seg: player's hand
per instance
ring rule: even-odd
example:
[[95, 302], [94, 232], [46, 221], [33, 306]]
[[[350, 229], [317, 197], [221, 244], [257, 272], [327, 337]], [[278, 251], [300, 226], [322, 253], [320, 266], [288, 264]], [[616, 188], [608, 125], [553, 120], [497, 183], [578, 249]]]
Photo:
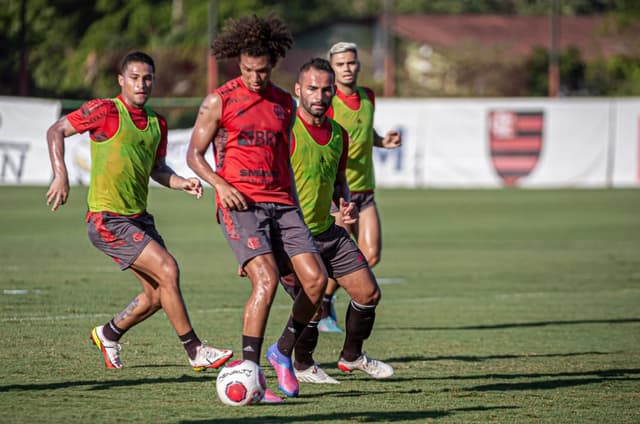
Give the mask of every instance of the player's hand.
[[356, 223], [358, 219], [358, 210], [354, 202], [346, 202], [344, 198], [340, 198], [340, 203], [339, 208], [342, 216], [342, 220], [344, 224], [350, 225]]
[[191, 178], [186, 178], [181, 190], [193, 195], [198, 199], [202, 198], [203, 190], [201, 182], [198, 178], [193, 177]]
[[221, 184], [216, 187], [216, 193], [221, 204], [225, 208], [232, 210], [245, 210], [248, 208], [248, 204], [243, 196], [237, 189], [232, 186], [228, 184]]
[[398, 130], [391, 130], [386, 133], [385, 137], [383, 137], [382, 142], [383, 147], [388, 149], [392, 149], [400, 147], [402, 143], [401, 134]]
[[69, 186], [68, 179], [64, 178], [56, 177], [51, 183], [48, 190], [46, 194], [47, 204], [51, 206], [51, 211], [56, 211], [60, 206], [64, 205], [67, 201], [69, 193]]

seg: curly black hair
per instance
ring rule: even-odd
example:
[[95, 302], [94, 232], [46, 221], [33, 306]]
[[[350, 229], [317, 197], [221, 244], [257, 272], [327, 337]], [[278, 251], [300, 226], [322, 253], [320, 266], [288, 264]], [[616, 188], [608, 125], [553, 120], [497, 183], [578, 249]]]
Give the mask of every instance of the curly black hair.
[[211, 44], [212, 53], [218, 59], [225, 59], [239, 57], [241, 53], [254, 57], [268, 55], [272, 66], [276, 64], [279, 59], [285, 57], [286, 53], [293, 45], [293, 37], [286, 25], [280, 18], [272, 13], [263, 19], [254, 14], [249, 16], [245, 16], [238, 19], [230, 19], [225, 22], [221, 33]]

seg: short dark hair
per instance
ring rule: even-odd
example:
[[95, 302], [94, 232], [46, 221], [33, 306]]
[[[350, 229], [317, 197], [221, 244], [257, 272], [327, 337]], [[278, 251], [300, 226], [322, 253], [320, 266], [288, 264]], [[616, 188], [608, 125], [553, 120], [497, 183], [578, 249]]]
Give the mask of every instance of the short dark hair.
[[155, 73], [155, 65], [153, 59], [147, 54], [143, 52], [139, 51], [134, 51], [127, 54], [121, 61], [119, 69], [120, 70], [120, 74], [124, 74], [126, 70], [129, 63], [134, 62], [138, 62], [145, 63], [151, 66], [154, 73]]
[[330, 74], [335, 81], [335, 72], [331, 66], [330, 62], [325, 59], [316, 57], [309, 60], [303, 64], [300, 68], [298, 75], [298, 82], [300, 82], [302, 75], [311, 69], [319, 70], [320, 71], [324, 71]]

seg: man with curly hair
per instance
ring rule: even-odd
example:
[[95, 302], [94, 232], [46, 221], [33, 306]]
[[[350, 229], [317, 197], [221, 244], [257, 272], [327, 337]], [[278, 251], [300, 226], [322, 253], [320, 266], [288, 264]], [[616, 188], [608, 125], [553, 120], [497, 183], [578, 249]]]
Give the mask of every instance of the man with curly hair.
[[[206, 97], [202, 103], [194, 126], [187, 154], [187, 162], [192, 170], [215, 189], [217, 215], [222, 231], [240, 266], [241, 274], [248, 276], [252, 284], [252, 291], [244, 308], [242, 344], [243, 359], [259, 363], [267, 319], [279, 282], [279, 264], [290, 261], [303, 289], [295, 299], [289, 320], [280, 338], [268, 349], [267, 358], [276, 371], [279, 389], [288, 397], [298, 396], [299, 385], [294, 373], [291, 355], [297, 339], [318, 308], [327, 282], [327, 273], [310, 232], [304, 221], [298, 204], [289, 161], [289, 138], [295, 115], [295, 102], [292, 96], [269, 81], [272, 69], [292, 45], [293, 39], [285, 24], [273, 15], [263, 18], [252, 15], [228, 21], [212, 46], [212, 53], [219, 59], [238, 58], [240, 76], [220, 86]], [[215, 172], [205, 158], [205, 152], [213, 144], [216, 165]], [[264, 402], [282, 402], [281, 398], [267, 389]]]

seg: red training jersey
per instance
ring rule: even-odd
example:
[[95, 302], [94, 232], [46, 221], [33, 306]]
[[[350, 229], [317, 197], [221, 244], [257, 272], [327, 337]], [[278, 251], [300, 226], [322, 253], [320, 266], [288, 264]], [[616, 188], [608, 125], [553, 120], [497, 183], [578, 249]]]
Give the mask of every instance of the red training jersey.
[[[94, 142], [99, 142], [107, 140], [113, 137], [120, 127], [120, 123], [118, 110], [112, 99], [95, 99], [86, 102], [78, 109], [68, 114], [66, 118], [77, 132], [82, 133], [89, 131], [90, 139]], [[120, 94], [118, 97], [126, 107], [136, 127], [142, 130], [147, 127], [147, 114], [144, 109], [133, 108], [124, 101], [123, 97]], [[161, 139], [156, 154], [157, 157], [166, 157], [167, 147], [167, 135], [168, 129], [166, 119], [160, 115], [156, 113], [160, 127]]]
[[226, 83], [215, 90], [222, 100], [221, 115], [219, 132], [214, 142], [216, 166], [216, 171], [222, 178], [241, 192], [249, 202], [269, 202], [292, 205], [297, 204], [292, 194], [292, 181], [289, 158], [289, 139], [294, 117], [295, 107], [294, 99], [291, 95], [270, 82], [261, 94], [249, 90], [239, 77]]

